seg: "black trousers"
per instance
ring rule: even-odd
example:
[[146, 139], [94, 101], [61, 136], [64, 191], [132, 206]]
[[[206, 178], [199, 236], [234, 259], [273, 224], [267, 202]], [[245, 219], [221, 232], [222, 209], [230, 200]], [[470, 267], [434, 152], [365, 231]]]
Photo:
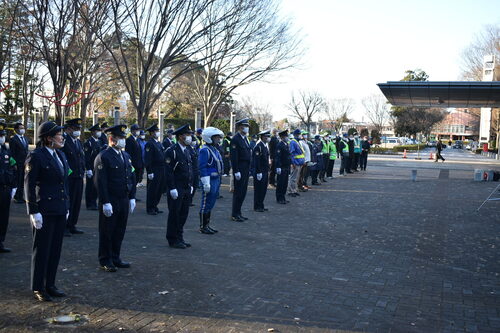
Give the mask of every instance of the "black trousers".
[[289, 174], [290, 174], [290, 169], [286, 168], [288, 169], [281, 169], [281, 174], [277, 174], [276, 195], [277, 202], [278, 201], [286, 201], [285, 196], [287, 191]]
[[269, 177], [268, 172], [263, 172], [261, 181], [257, 180], [256, 174], [255, 173], [253, 177], [254, 193], [254, 209], [263, 209], [264, 207], [264, 203], [265, 197], [267, 193], [268, 181]]
[[249, 163], [241, 163], [240, 167], [240, 171], [241, 177], [239, 181], [234, 178], [234, 188], [232, 204], [232, 216], [235, 217], [241, 216], [241, 208], [246, 196], [249, 178]]
[[90, 178], [86, 177], [85, 188], [85, 196], [86, 208], [90, 208], [97, 207], [97, 188], [96, 190], [93, 180], [94, 175]]
[[144, 170], [144, 168], [136, 168], [135, 171], [136, 181], [136, 185], [142, 182], [143, 178]]
[[315, 169], [316, 170], [310, 170], [310, 172], [311, 180], [312, 184], [317, 184], [318, 182], [318, 175], [319, 171]]
[[0, 185], [0, 243], [4, 243], [6, 235], [8, 226], [11, 200], [11, 187], [6, 185]]
[[333, 170], [335, 162], [335, 160], [329, 159], [328, 160], [327, 170], [326, 173], [327, 177], [332, 177], [333, 175]]
[[324, 180], [325, 178], [329, 163], [329, 155], [327, 154], [323, 154], [322, 159], [323, 157], [323, 167], [320, 171], [319, 169], [319, 176], [320, 180]]
[[152, 172], [154, 176], [153, 180], [147, 180], [147, 189], [146, 206], [147, 212], [154, 212], [158, 209], [157, 207], [160, 201], [162, 194], [165, 189], [165, 168], [161, 167], [156, 167], [158, 168], [153, 168]]
[[442, 151], [436, 151], [435, 159], [436, 163], [440, 158], [442, 161], [446, 160], [442, 157], [441, 152]]
[[168, 205], [169, 211], [167, 223], [167, 227], [166, 238], [169, 244], [172, 245], [176, 243], [184, 241], [183, 234], [184, 226], [188, 217], [191, 198], [190, 187], [185, 188], [177, 188], [178, 194], [178, 198], [174, 200], [168, 193]]
[[110, 265], [114, 262], [120, 261], [120, 255], [122, 242], [124, 238], [128, 219], [129, 209], [129, 199], [125, 197], [123, 198], [111, 198], [109, 202], [112, 206], [113, 213], [110, 217], [106, 217], [103, 212], [103, 203], [100, 201], [99, 208], [99, 244], [98, 257], [100, 265]]
[[360, 156], [360, 169], [362, 170], [366, 170], [367, 162], [368, 152], [362, 152]]
[[343, 153], [341, 156], [341, 164], [339, 172], [341, 175], [350, 171], [349, 166], [349, 155]]
[[224, 168], [224, 174], [229, 175], [230, 173], [231, 166], [230, 162], [230, 158], [229, 157], [225, 157], [223, 158]]
[[269, 184], [274, 185], [275, 187], [276, 183], [276, 175], [275, 160], [273, 159], [271, 159], [270, 169], [269, 176]]
[[357, 170], [358, 166], [359, 166], [360, 158], [360, 153], [354, 153], [353, 165], [352, 163], [351, 168], [353, 170]]
[[33, 228], [33, 242], [32, 253], [31, 276], [31, 290], [43, 291], [48, 287], [55, 287], [55, 282], [56, 274], [60, 258], [64, 232], [66, 224], [66, 215], [42, 215], [43, 221], [42, 229], [37, 229]]
[[68, 228], [70, 229], [75, 227], [78, 221], [83, 193], [83, 178], [68, 178], [69, 197], [70, 201], [69, 214], [68, 218], [67, 223]]
[[14, 197], [15, 200], [24, 200], [24, 179], [25, 175], [24, 166], [24, 162], [17, 164], [18, 165], [22, 166], [17, 168], [17, 180], [16, 178], [17, 188], [16, 193]]

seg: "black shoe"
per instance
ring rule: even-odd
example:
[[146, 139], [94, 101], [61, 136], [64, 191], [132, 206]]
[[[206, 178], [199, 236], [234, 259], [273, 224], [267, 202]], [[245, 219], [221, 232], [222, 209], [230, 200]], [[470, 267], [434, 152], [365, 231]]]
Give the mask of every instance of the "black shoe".
[[106, 265], [101, 265], [100, 268], [106, 272], [116, 272], [117, 270], [117, 269], [114, 265], [108, 264], [104, 264]]
[[172, 248], [182, 249], [186, 249], [187, 247], [184, 243], [180, 242], [178, 242], [176, 243], [168, 245]]
[[239, 222], [244, 222], [244, 219], [240, 218], [242, 217], [236, 216], [237, 217], [233, 216], [231, 218], [232, 221]]
[[76, 227], [74, 228], [69, 229], [69, 232], [72, 234], [84, 234], [84, 232], [83, 231], [78, 229]]
[[188, 248], [191, 247], [191, 244], [184, 241], [181, 242]]
[[52, 301], [52, 299], [49, 294], [44, 291], [33, 291], [34, 297], [37, 301], [39, 301], [44, 302], [42, 301], [48, 302]]
[[95, 206], [91, 206], [86, 208], [88, 209], [86, 210], [96, 211], [99, 209]]
[[207, 225], [207, 227], [205, 228], [207, 228], [214, 233], [218, 233], [218, 230], [214, 229]]
[[159, 214], [165, 213], [164, 212], [158, 209], [156, 209], [156, 213]]
[[19, 204], [23, 204], [26, 203], [24, 199], [14, 199], [14, 202]]
[[244, 220], [248, 220], [248, 218], [243, 216], [240, 214], [239, 217]]
[[220, 195], [216, 198], [219, 199], [225, 198], [221, 195]]
[[265, 212], [269, 210], [266, 208], [256, 208], [258, 209], [254, 209], [254, 211], [259, 212]]
[[136, 200], [135, 198], [136, 202], [141, 202], [143, 200], [136, 198]]
[[55, 297], [64, 297], [67, 295], [62, 291], [58, 290], [57, 287], [53, 286], [54, 287], [49, 287], [47, 288], [47, 292], [50, 296]]
[[157, 215], [159, 214], [155, 211], [148, 211], [147, 214], [150, 215]]
[[0, 241], [0, 253], [10, 253], [11, 251], [11, 249], [4, 247], [4, 246]]
[[204, 234], [208, 234], [211, 235], [215, 233], [209, 229], [205, 226], [206, 227], [203, 227], [199, 229], [200, 233]]
[[69, 229], [66, 228], [64, 232], [64, 237], [71, 237], [72, 235]]
[[118, 261], [113, 262], [113, 265], [118, 268], [130, 268], [130, 263], [122, 261], [122, 260]]
[[321, 179], [321, 181], [326, 183], [328, 181], [325, 179]]
[[196, 205], [192, 203], [191, 202], [189, 206], [192, 207]]
[[279, 204], [286, 204], [288, 203], [284, 200], [281, 200], [276, 202]]

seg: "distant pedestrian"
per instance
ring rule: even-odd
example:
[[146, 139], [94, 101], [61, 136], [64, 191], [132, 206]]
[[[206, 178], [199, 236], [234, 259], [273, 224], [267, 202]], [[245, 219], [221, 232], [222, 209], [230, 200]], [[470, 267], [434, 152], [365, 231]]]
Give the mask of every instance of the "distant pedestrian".
[[366, 171], [367, 161], [368, 154], [370, 150], [371, 145], [370, 144], [367, 136], [365, 136], [361, 144], [361, 148], [362, 150], [360, 160], [360, 169], [364, 171]]
[[441, 140], [438, 140], [436, 147], [436, 155], [435, 162], [438, 162], [439, 159], [443, 160], [441, 161], [443, 162], [446, 160], [442, 157], [441, 152], [443, 148], [443, 145]]

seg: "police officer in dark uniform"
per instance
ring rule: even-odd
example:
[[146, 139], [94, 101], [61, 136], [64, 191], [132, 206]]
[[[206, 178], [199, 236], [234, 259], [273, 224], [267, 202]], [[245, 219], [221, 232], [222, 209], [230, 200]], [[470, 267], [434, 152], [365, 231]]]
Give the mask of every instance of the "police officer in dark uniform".
[[188, 147], [192, 144], [192, 131], [187, 123], [173, 132], [177, 139], [177, 143], [167, 149], [165, 159], [166, 159], [167, 175], [168, 204], [169, 210], [166, 237], [170, 247], [184, 249], [191, 246], [189, 243], [185, 242], [183, 235], [183, 229], [189, 213], [189, 207], [193, 190], [194, 170], [190, 152]]
[[[126, 144], [125, 151], [131, 156], [132, 164], [135, 170], [135, 176], [136, 178], [134, 187], [135, 186], [142, 181], [142, 177], [144, 170], [144, 166], [142, 154], [142, 147], [138, 141], [140, 134], [141, 128], [136, 124], [131, 125], [131, 134], [126, 140]], [[137, 202], [141, 200], [136, 199]]]
[[165, 180], [165, 156], [162, 144], [158, 141], [160, 132], [157, 123], [146, 129], [150, 134], [150, 138], [146, 144], [145, 149], [145, 165], [147, 173], [147, 197], [146, 202], [147, 214], [152, 215], [156, 215], [164, 212], [157, 208], [160, 201], [162, 193], [164, 192]]
[[167, 134], [163, 140], [162, 144], [165, 151], [171, 146], [174, 144], [173, 138], [173, 134], [174, 130], [172, 129], [168, 129], [167, 132]]
[[70, 236], [70, 234], [83, 234], [83, 231], [76, 228], [79, 216], [83, 192], [83, 181], [85, 170], [85, 158], [83, 149], [83, 145], [79, 139], [81, 134], [82, 122], [81, 118], [76, 118], [67, 121], [65, 125], [65, 144], [62, 150], [65, 154], [70, 167], [70, 172], [68, 182], [70, 201], [69, 217], [67, 223], [67, 230], [64, 236]]
[[230, 145], [232, 138], [232, 133], [228, 132], [223, 140], [223, 145], [222, 143], [223, 151], [223, 155], [222, 153], [224, 165], [224, 172], [223, 176], [225, 177], [229, 176], [231, 166], [230, 161]]
[[269, 210], [264, 207], [264, 201], [267, 191], [269, 175], [269, 147], [268, 145], [271, 139], [271, 134], [269, 130], [259, 132], [259, 139], [253, 151], [253, 156], [252, 160], [254, 167], [253, 181], [254, 187], [254, 210], [258, 212], [263, 212]]
[[276, 154], [276, 148], [279, 141], [277, 133], [278, 133], [278, 129], [273, 129], [271, 135], [272, 133], [271, 138], [269, 144], [268, 143], [269, 149], [270, 159], [271, 161], [269, 177], [269, 183], [272, 187], [276, 187], [276, 172], [275, 161], [274, 161]]
[[230, 156], [234, 179], [234, 187], [232, 207], [232, 213], [231, 220], [238, 222], [242, 222], [248, 219], [241, 214], [241, 207], [245, 198], [248, 184], [252, 152], [250, 146], [247, 136], [249, 132], [249, 119], [246, 118], [236, 122], [237, 133], [232, 138], [231, 143]]
[[91, 131], [91, 136], [84, 144], [84, 148], [86, 175], [85, 194], [86, 208], [89, 210], [97, 210], [97, 191], [94, 185], [93, 179], [94, 169], [94, 163], [95, 159], [100, 152], [103, 148], [102, 142], [100, 140], [100, 135], [102, 135], [100, 126], [97, 124], [89, 128], [90, 133]]
[[65, 145], [62, 128], [53, 122], [49, 121], [41, 124], [38, 130], [40, 141], [37, 148], [28, 155], [25, 165], [25, 193], [30, 221], [33, 227], [33, 238], [31, 280], [31, 286], [35, 299], [41, 301], [51, 301], [51, 297], [61, 297], [65, 296], [64, 292], [58, 290], [55, 284], [56, 273], [59, 262], [69, 206], [68, 174], [70, 169], [64, 153], [60, 149]]
[[[16, 175], [17, 167], [15, 159], [11, 155], [5, 144], [6, 138], [6, 123], [0, 123], [0, 253], [7, 253], [12, 251], [8, 248], [4, 247], [3, 243], [5, 239], [8, 225], [11, 199], [15, 196], [17, 183]], [[22, 164], [19, 168], [25, 168]]]
[[291, 156], [288, 141], [288, 130], [283, 131], [279, 132], [280, 141], [278, 143], [276, 147], [276, 155], [275, 160], [277, 180], [276, 189], [276, 199], [279, 204], [285, 204], [290, 202], [284, 198], [287, 190], [289, 174], [290, 174]]
[[9, 142], [9, 146], [10, 152], [16, 163], [19, 167], [17, 173], [17, 190], [14, 199], [16, 203], [23, 203], [25, 202], [23, 194], [24, 192], [24, 164], [27, 156], [29, 152], [29, 142], [28, 138], [24, 135], [25, 131], [23, 124], [19, 122], [14, 124], [14, 128], [15, 134], [10, 138]]
[[98, 256], [101, 269], [107, 272], [116, 272], [116, 268], [130, 268], [130, 263], [122, 261], [120, 255], [122, 242], [125, 234], [127, 223], [129, 213], [133, 213], [136, 205], [135, 199], [136, 189], [136, 180], [132, 163], [130, 156], [124, 149], [126, 145], [126, 134], [124, 131], [127, 125], [116, 125], [105, 130], [108, 135], [108, 147], [99, 154], [95, 161], [95, 185], [98, 190], [99, 202], [99, 249]]
[[108, 122], [105, 122], [101, 124], [101, 129], [102, 133], [99, 139], [101, 142], [103, 147], [106, 148], [108, 145], [108, 140], [107, 135], [103, 132], [109, 127], [107, 123]]

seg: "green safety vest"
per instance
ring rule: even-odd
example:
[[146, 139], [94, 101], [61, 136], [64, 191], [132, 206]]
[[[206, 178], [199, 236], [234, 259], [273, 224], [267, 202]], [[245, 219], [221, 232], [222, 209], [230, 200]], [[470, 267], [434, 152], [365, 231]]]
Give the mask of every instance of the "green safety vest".
[[334, 142], [332, 141], [330, 141], [329, 144], [329, 149], [330, 153], [329, 158], [331, 160], [335, 160], [337, 157], [337, 150]]
[[342, 150], [343, 153], [349, 153], [349, 151], [348, 142], [343, 139], [340, 140], [344, 143], [344, 148]]
[[329, 142], [322, 139], [321, 140], [322, 144], [323, 143], [322, 153], [324, 154], [328, 154], [329, 152], [329, 146], [328, 144]]

